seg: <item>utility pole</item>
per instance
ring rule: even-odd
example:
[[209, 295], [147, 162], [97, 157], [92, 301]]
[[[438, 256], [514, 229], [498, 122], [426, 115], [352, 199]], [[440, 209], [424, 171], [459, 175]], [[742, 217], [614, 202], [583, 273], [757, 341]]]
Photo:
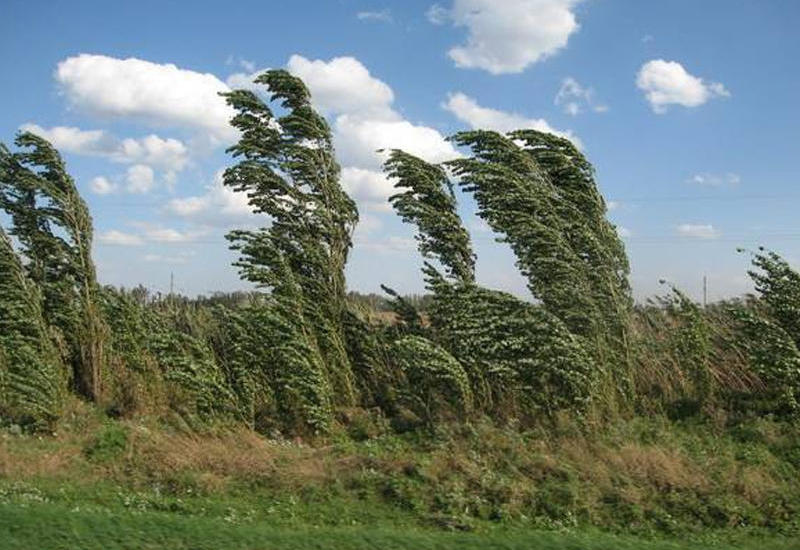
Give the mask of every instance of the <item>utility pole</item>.
[[171, 272], [170, 275], [170, 296], [172, 296], [174, 292], [174, 272]]
[[707, 305], [707, 296], [708, 292], [707, 281], [707, 277], [705, 273], [703, 276], [703, 308], [705, 309]]

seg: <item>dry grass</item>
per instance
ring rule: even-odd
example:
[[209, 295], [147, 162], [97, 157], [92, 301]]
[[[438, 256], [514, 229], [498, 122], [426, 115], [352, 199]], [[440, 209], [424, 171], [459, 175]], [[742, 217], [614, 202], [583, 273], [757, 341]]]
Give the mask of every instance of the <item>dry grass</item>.
[[[581, 513], [597, 524], [619, 521], [616, 510], [661, 510], [666, 498], [684, 498], [687, 511], [703, 502], [731, 501], [732, 510], [772, 507], [778, 496], [799, 488], [797, 479], [786, 479], [787, 464], [769, 451], [770, 446], [791, 444], [797, 431], [765, 420], [750, 427], [752, 440], [768, 443], [741, 443], [723, 434], [714, 434], [713, 429], [684, 432], [669, 423], [621, 423], [602, 431], [580, 430], [563, 423], [550, 433], [526, 434], [485, 423], [419, 442], [396, 437], [313, 446], [297, 441], [272, 441], [245, 429], [223, 430], [203, 435], [176, 432], [154, 424], [122, 420], [110, 425], [127, 433], [124, 449], [110, 458], [94, 458], [86, 451], [108, 426], [79, 405], [55, 437], [0, 435], [0, 481], [72, 480], [87, 484], [104, 480], [139, 491], [156, 486], [206, 495], [223, 495], [251, 488], [265, 488], [271, 494], [296, 495], [311, 493], [341, 495], [342, 489], [400, 501], [405, 508], [412, 501], [423, 510], [463, 513], [484, 506], [499, 506], [509, 515]], [[561, 503], [555, 511], [541, 512], [553, 494]]]

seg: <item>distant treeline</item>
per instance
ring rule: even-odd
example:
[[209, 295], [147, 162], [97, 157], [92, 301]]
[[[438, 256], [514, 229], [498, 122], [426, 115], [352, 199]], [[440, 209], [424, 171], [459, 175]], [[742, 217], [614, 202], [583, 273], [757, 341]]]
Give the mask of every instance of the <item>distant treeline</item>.
[[[30, 132], [18, 134], [16, 152], [0, 145], [0, 204], [8, 227], [0, 229], [0, 416], [33, 430], [53, 427], [71, 393], [93, 402], [117, 416], [151, 415], [197, 427], [212, 423], [242, 423], [264, 433], [325, 434], [357, 408], [387, 418], [397, 430], [408, 430], [483, 416], [524, 425], [545, 422], [560, 414], [609, 418], [619, 415], [769, 414], [795, 419], [800, 381], [800, 276], [780, 256], [761, 250], [752, 253], [757, 296], [702, 308], [675, 288], [644, 306], [634, 306], [628, 280], [628, 259], [615, 227], [606, 219], [606, 205], [596, 186], [593, 168], [569, 140], [531, 130], [462, 132], [450, 138], [467, 154], [438, 166], [398, 150], [390, 151], [384, 169], [397, 190], [389, 200], [400, 218], [416, 227], [427, 295], [404, 297], [384, 286], [385, 295], [347, 293], [344, 271], [359, 215], [354, 201], [342, 190], [329, 125], [314, 109], [303, 81], [277, 69], [257, 78], [274, 94], [268, 102], [247, 89], [225, 93], [241, 138], [229, 151], [234, 163], [223, 173], [225, 186], [248, 195], [252, 208], [264, 216], [263, 229], [233, 231], [226, 237], [239, 253], [238, 270], [258, 290], [191, 299], [174, 295], [150, 297], [144, 289], [120, 290], [98, 285], [91, 255], [92, 219], [57, 150]], [[511, 247], [534, 302], [478, 285], [470, 236], [457, 212], [455, 185], [474, 197], [478, 215]]]

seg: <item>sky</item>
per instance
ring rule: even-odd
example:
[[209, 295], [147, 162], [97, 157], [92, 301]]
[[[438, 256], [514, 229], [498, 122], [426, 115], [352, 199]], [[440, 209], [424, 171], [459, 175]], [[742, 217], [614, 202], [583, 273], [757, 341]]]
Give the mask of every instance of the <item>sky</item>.
[[[221, 171], [233, 163], [224, 150], [237, 139], [228, 122], [231, 112], [217, 93], [234, 88], [255, 88], [253, 76], [268, 68], [284, 68], [303, 78], [332, 127], [344, 187], [358, 203], [361, 218], [347, 271], [349, 289], [377, 293], [382, 282], [405, 294], [425, 291], [412, 228], [401, 223], [387, 202], [393, 186], [382, 174], [379, 148], [398, 147], [436, 163], [462, 154], [444, 138], [468, 127], [506, 131], [527, 126], [571, 138], [595, 166], [598, 183], [631, 260], [631, 281], [637, 300], [665, 291], [658, 280], [666, 279], [699, 299], [705, 275], [710, 300], [749, 293], [748, 256], [736, 250], [764, 245], [800, 265], [800, 107], [800, 4], [794, 0], [673, 0], [664, 3], [635, 0], [333, 0], [178, 2], [141, 0], [130, 2], [4, 0], [0, 26], [0, 141], [10, 145], [19, 130], [29, 130], [51, 140], [62, 153], [95, 219], [95, 258], [101, 283], [167, 292], [173, 274], [176, 290], [191, 295], [250, 288], [238, 276], [223, 234], [233, 228], [265, 226], [269, 221], [250, 212], [246, 199], [221, 185]], [[474, 241], [479, 283], [525, 297], [528, 293], [510, 252], [475, 215], [471, 196], [459, 195], [459, 209]]]

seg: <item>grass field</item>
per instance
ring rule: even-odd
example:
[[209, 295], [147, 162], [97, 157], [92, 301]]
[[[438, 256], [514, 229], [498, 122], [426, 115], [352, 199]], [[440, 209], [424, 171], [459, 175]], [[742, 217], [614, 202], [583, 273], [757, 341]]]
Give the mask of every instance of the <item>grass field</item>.
[[202, 550], [239, 549], [324, 549], [328, 550], [395, 549], [462, 549], [621, 550], [632, 549], [679, 550], [694, 548], [784, 550], [800, 548], [800, 542], [785, 540], [768, 542], [762, 540], [738, 545], [682, 542], [614, 536], [595, 532], [565, 533], [538, 531], [496, 531], [480, 534], [386, 528], [312, 528], [287, 529], [264, 523], [237, 525], [222, 520], [163, 513], [118, 513], [77, 510], [50, 504], [32, 504], [24, 506], [6, 504], [0, 506], [0, 545], [5, 550], [26, 549], [57, 550], [61, 549], [106, 550], [127, 549]]

